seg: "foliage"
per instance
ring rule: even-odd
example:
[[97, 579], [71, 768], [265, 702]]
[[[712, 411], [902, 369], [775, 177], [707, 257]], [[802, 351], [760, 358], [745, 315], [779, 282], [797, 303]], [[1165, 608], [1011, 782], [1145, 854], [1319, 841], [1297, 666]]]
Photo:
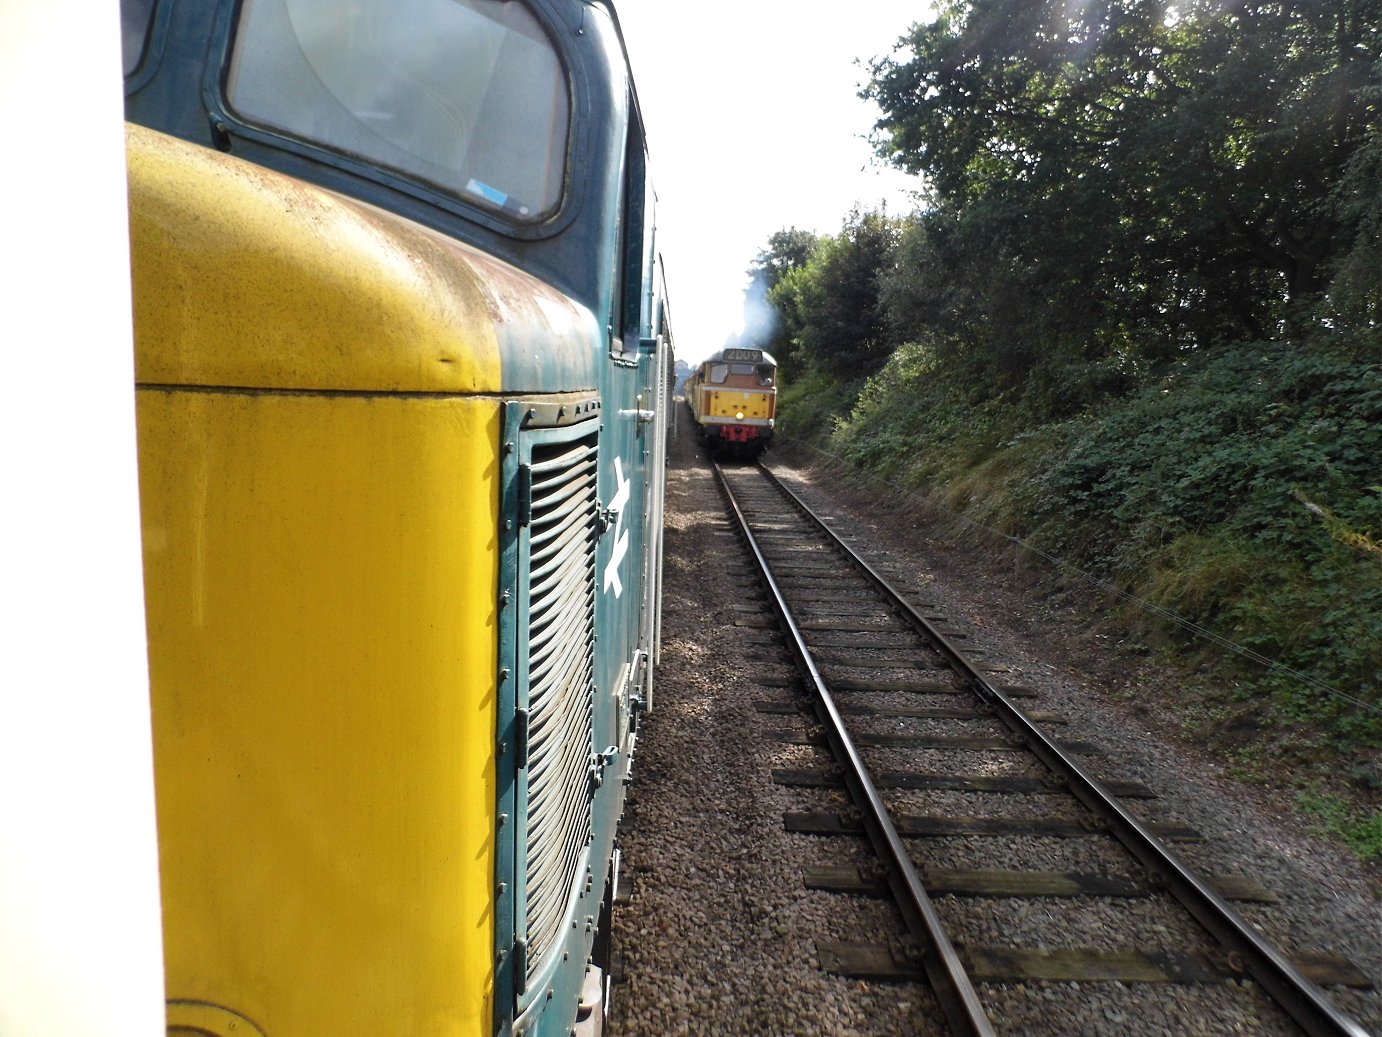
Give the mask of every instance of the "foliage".
[[[1336, 198], [1348, 245], [1339, 252], [1326, 310], [1328, 316], [1338, 325], [1376, 331], [1382, 324], [1382, 130], [1374, 126], [1364, 143], [1352, 157], [1336, 189]], [[1382, 104], [1382, 59], [1378, 59], [1375, 84], [1362, 93], [1375, 108]], [[1382, 342], [1375, 342], [1376, 351], [1382, 355]]]
[[748, 272], [750, 278], [762, 282], [769, 293], [789, 272], [805, 266], [812, 258], [821, 239], [814, 233], [793, 227], [781, 230], [771, 235], [766, 248], [760, 251]]
[[813, 368], [845, 381], [870, 373], [881, 367], [896, 344], [889, 336], [880, 301], [879, 283], [897, 237], [897, 222], [880, 213], [856, 211], [849, 217], [839, 235], [818, 240], [806, 264], [789, 268], [768, 294], [781, 312], [786, 337], [790, 340], [794, 366]]
[[[1382, 531], [1382, 495], [1370, 489], [1382, 451], [1382, 368], [1340, 355], [1286, 343], [1245, 345], [1194, 358], [1120, 409], [1086, 421], [1086, 428], [1031, 486], [1024, 508], [1039, 539], [1061, 553], [1075, 557], [1251, 651], [1382, 705], [1382, 559], [1362, 545]], [[1341, 717], [1352, 711], [1347, 702], [1295, 688], [1293, 699], [1314, 716]], [[1267, 685], [1290, 692], [1297, 679], [1274, 669], [1263, 678]]]
[[[750, 285], [746, 292], [746, 324], [744, 336], [732, 344], [766, 349], [775, 356], [783, 373], [789, 375], [797, 368], [795, 342], [780, 314], [770, 301], [774, 290], [781, 281], [794, 271], [806, 266], [818, 248], [819, 238], [812, 232], [792, 227], [774, 233], [748, 270]], [[762, 313], [765, 309], [772, 315], [766, 320]]]
[[[906, 344], [897, 350], [882, 371], [865, 382], [847, 416], [839, 418], [831, 446], [855, 465], [899, 477], [909, 484], [933, 483], [957, 477], [991, 448], [995, 425], [991, 410], [965, 399], [956, 380], [939, 377], [943, 368], [935, 351], [917, 344]], [[928, 444], [924, 453], [914, 450], [920, 440]]]
[[1299, 803], [1305, 811], [1316, 818], [1325, 831], [1340, 837], [1352, 847], [1363, 860], [1382, 860], [1382, 810], [1361, 808], [1352, 805], [1340, 797], [1317, 788], [1299, 794]]
[[853, 405], [862, 386], [859, 381], [844, 383], [817, 371], [796, 378], [782, 381], [779, 386], [777, 436], [779, 440], [819, 445], [826, 443], [835, 429], [838, 415], [848, 412]]
[[[1321, 523], [1291, 495], [1294, 488], [1314, 499], [1340, 502], [1332, 506], [1345, 521], [1382, 524], [1381, 499], [1361, 492], [1377, 474], [1377, 458], [1382, 455], [1382, 368], [1329, 352], [1301, 349], [1294, 343], [1256, 343], [1193, 356], [1118, 410], [1089, 420], [1088, 429], [1039, 483], [1035, 515], [1055, 510], [1083, 521], [1097, 518], [1119, 529], [1149, 524], [1171, 531], [1224, 527], [1251, 537], [1288, 536], [1293, 547], [1320, 539]], [[1292, 533], [1266, 530], [1290, 513]]]
[[[963, 316], [965, 347], [998, 373], [1024, 377], [1050, 359], [1131, 372], [1223, 340], [1271, 338], [1285, 322], [1304, 328], [1344, 251], [1360, 248], [1341, 285], [1352, 287], [1366, 272], [1379, 204], [1374, 167], [1357, 158], [1382, 124], [1371, 72], [1381, 40], [1382, 0], [1343, 0], [1334, 4], [1193, 0], [1170, 7], [1158, 0], [1106, 0], [1074, 5], [1052, 0], [951, 0], [933, 23], [913, 28], [907, 54], [877, 61], [866, 94], [883, 109], [876, 142], [880, 155], [904, 169], [929, 175], [937, 198], [903, 273], [902, 296], [940, 296], [962, 304], [939, 329], [948, 333]], [[930, 339], [929, 314], [903, 308], [907, 338]]]

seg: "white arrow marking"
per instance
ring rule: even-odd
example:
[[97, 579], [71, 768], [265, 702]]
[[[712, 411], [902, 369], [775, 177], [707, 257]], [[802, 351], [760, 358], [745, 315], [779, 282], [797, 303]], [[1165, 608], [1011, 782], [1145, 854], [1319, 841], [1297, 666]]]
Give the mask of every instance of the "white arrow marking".
[[631, 483], [623, 474], [621, 458], [615, 457], [615, 471], [618, 489], [609, 509], [616, 514], [615, 541], [611, 556], [604, 572], [604, 590], [608, 591], [612, 588], [616, 599], [622, 595], [622, 583], [620, 579], [618, 569], [628, 550], [630, 532], [623, 528], [625, 510], [631, 495]]

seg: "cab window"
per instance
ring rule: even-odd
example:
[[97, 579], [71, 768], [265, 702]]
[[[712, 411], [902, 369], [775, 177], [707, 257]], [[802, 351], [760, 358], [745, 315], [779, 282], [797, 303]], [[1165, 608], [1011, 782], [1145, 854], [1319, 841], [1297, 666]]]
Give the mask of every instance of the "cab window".
[[245, 0], [240, 12], [227, 83], [228, 103], [249, 124], [282, 132], [433, 184], [456, 196], [521, 221], [534, 221], [555, 211], [561, 198], [570, 114], [566, 77], [552, 42], [529, 8], [516, 0]]
[[612, 344], [612, 352], [627, 362], [637, 362], [641, 340], [652, 336], [656, 265], [654, 205], [655, 197], [652, 188], [642, 127], [638, 119], [631, 119], [626, 144], [621, 253], [622, 257], [618, 273], [620, 310], [617, 317], [618, 331]]
[[715, 364], [710, 367], [709, 374], [709, 380], [715, 384], [723, 384], [725, 381], [729, 372], [729, 365], [723, 364]]
[[143, 58], [152, 27], [155, 0], [122, 0], [121, 5], [123, 72], [126, 77], [130, 76], [139, 66]]

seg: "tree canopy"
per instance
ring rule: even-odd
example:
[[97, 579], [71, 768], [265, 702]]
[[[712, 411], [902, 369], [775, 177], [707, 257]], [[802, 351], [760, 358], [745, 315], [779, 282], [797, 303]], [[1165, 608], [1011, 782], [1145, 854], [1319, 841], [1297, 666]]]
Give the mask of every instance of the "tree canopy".
[[1105, 396], [1126, 393], [1190, 352], [1231, 342], [1276, 340], [1351, 329], [1377, 335], [1382, 301], [1382, 0], [945, 0], [933, 22], [914, 25], [891, 56], [874, 61], [862, 95], [879, 105], [875, 147], [883, 160], [925, 178], [930, 204], [907, 219], [854, 211], [838, 234], [818, 237], [794, 229], [774, 235], [752, 270], [779, 314], [774, 347], [786, 364], [846, 378], [876, 371], [901, 342], [922, 343], [994, 397], [1015, 393], [1040, 414], [1060, 418]]
[[[1063, 362], [1153, 362], [1217, 341], [1268, 338], [1318, 317], [1346, 255], [1355, 277], [1365, 271], [1359, 236], [1376, 240], [1376, 171], [1357, 157], [1376, 142], [1380, 116], [1376, 84], [1382, 0], [1276, 0], [1272, 2], [1097, 0], [1076, 5], [1055, 0], [950, 0], [931, 24], [915, 26], [897, 55], [872, 63], [872, 80], [862, 93], [882, 109], [875, 146], [885, 160], [929, 179], [937, 200], [907, 244], [913, 285], [894, 277], [891, 297], [913, 317], [935, 311], [922, 297], [941, 295], [962, 305], [971, 351], [988, 352], [996, 369], [1028, 376], [1040, 356]], [[952, 331], [954, 313], [939, 327], [922, 323], [913, 338]], [[1013, 325], [1014, 312], [1034, 318]]]
[[855, 211], [848, 217], [839, 235], [808, 241], [776, 235], [768, 250], [761, 254], [758, 266], [771, 280], [769, 296], [782, 317], [781, 336], [787, 342], [778, 359], [787, 361], [789, 371], [796, 366], [810, 367], [846, 381], [879, 370], [898, 343], [888, 324], [881, 295], [881, 281], [898, 239], [900, 223], [881, 213]]

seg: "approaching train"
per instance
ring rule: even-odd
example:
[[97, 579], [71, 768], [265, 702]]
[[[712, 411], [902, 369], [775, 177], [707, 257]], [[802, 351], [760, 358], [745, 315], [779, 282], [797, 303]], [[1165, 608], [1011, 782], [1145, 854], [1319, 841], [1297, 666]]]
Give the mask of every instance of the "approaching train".
[[776, 410], [776, 363], [771, 355], [759, 349], [726, 348], [712, 355], [698, 366], [687, 381], [684, 391], [699, 434], [712, 454], [754, 458], [770, 445], [774, 430]]
[[615, 843], [640, 713], [652, 705], [670, 353], [641, 116], [616, 15], [606, 0], [123, 0], [140, 475], [169, 1033], [205, 1037], [461, 1037], [598, 1033], [607, 1001], [608, 929], [617, 861]]

